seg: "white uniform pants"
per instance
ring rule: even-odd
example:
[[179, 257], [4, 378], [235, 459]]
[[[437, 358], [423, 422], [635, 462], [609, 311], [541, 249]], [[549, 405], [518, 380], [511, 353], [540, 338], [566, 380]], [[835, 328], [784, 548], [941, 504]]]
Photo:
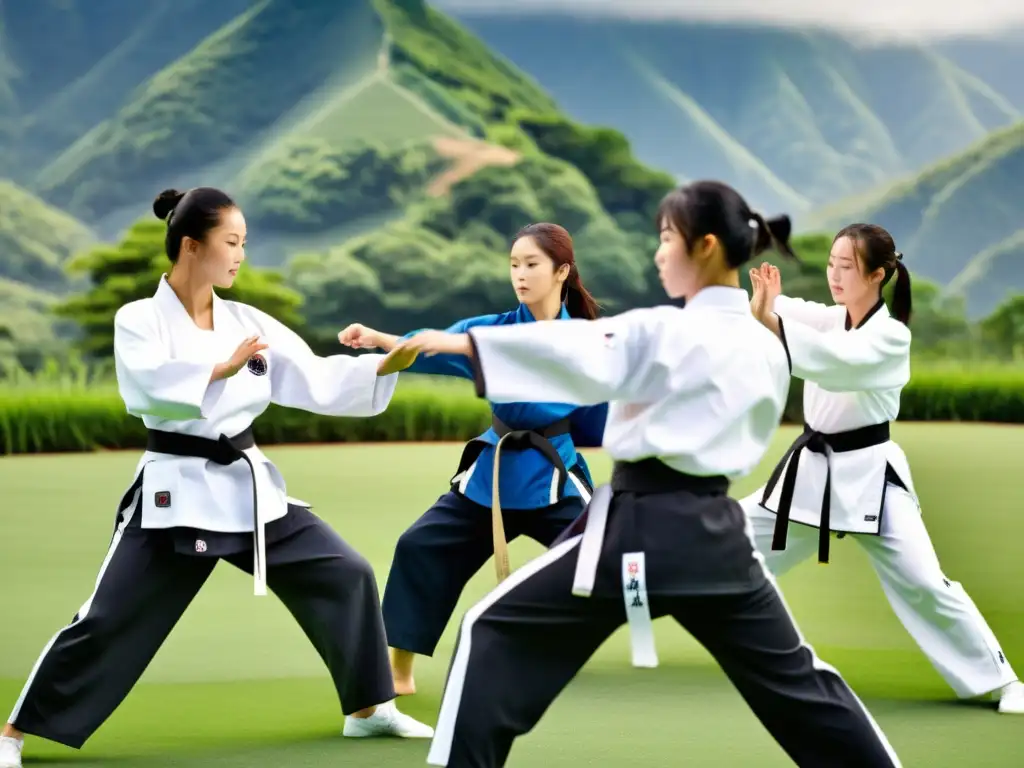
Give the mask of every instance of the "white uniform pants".
[[[1017, 679], [989, 626], [961, 585], [944, 576], [915, 498], [902, 488], [891, 484], [887, 488], [880, 535], [846, 534], [864, 548], [881, 582], [882, 587], [896, 615], [930, 661], [959, 697], [968, 698], [992, 692]], [[753, 526], [756, 546], [763, 555], [770, 570], [778, 577], [817, 552], [819, 532], [818, 528], [790, 522], [785, 550], [773, 551], [771, 547], [776, 517], [759, 504], [764, 488], [740, 501]]]

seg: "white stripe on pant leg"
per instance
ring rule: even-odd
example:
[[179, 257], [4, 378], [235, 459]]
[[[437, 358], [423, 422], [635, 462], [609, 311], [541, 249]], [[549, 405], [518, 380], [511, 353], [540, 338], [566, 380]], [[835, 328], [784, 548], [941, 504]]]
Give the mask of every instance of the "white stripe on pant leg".
[[484, 612], [512, 590], [548, 566], [558, 561], [577, 546], [581, 537], [577, 535], [560, 544], [514, 571], [498, 586], [466, 612], [459, 634], [458, 645], [448, 678], [427, 760], [430, 765], [447, 766], [453, 742], [455, 728], [471, 652], [471, 637], [474, 624]]
[[894, 768], [903, 768], [895, 751], [869, 711], [836, 668], [819, 658], [813, 648], [807, 641], [797, 623], [794, 615], [790, 609], [774, 576], [766, 565], [764, 557], [756, 548], [752, 523], [750, 519], [746, 517], [745, 532], [753, 548], [753, 553], [766, 578], [775, 591], [797, 635], [800, 645], [810, 653], [814, 669], [834, 675], [845, 687], [862, 711], [892, 762]]
[[568, 473], [569, 478], [577, 489], [585, 505], [589, 503], [592, 497], [591, 493], [579, 478], [570, 470]]
[[125, 517], [116, 530], [103, 562], [98, 573], [93, 591], [77, 613], [77, 619], [59, 630], [46, 644], [36, 661], [24, 685], [20, 695], [7, 722], [13, 723], [19, 715], [25, 699], [43, 661], [61, 635], [72, 626], [85, 619], [97, 594], [104, 575], [121, 540], [125, 529], [133, 517], [140, 498], [141, 488], [136, 490], [131, 503], [125, 512]]

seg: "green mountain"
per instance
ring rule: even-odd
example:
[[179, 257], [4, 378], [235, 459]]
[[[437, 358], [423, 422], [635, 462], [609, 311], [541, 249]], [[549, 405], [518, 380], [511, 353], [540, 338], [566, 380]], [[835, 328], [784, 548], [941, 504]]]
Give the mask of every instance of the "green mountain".
[[[354, 319], [438, 324], [464, 316], [471, 305], [485, 312], [509, 303], [506, 242], [519, 227], [534, 220], [559, 220], [596, 251], [591, 286], [611, 308], [646, 302], [653, 294], [648, 266], [654, 209], [673, 179], [639, 165], [619, 133], [581, 128], [563, 115], [549, 95], [453, 21], [418, 0], [261, 0], [223, 4], [212, 15], [198, 2], [130, 4], [122, 0], [67, 0], [30, 9], [0, 4], [0, 28], [25, 42], [9, 49], [11, 77], [2, 115], [7, 155], [27, 159], [13, 168], [14, 179], [49, 203], [84, 221], [105, 240], [117, 240], [130, 224], [149, 215], [150, 201], [160, 188], [217, 185], [233, 192], [250, 219], [250, 257], [255, 264], [286, 268], [295, 284], [306, 285], [307, 300], [356, 273], [369, 287], [350, 301], [309, 301], [308, 319], [324, 328]], [[46, 52], [28, 43], [46, 30], [69, 47], [74, 64], [52, 72], [45, 69]], [[412, 282], [430, 265], [441, 295], [424, 294], [423, 284], [395, 285], [397, 274]], [[87, 32], [120, 8], [126, 15], [97, 42]]]
[[0, 179], [0, 277], [46, 290], [61, 290], [67, 286], [68, 278], [64, 271], [64, 264], [74, 252], [91, 244], [95, 239], [87, 227], [64, 212], [51, 206], [8, 180]]
[[65, 265], [76, 252], [93, 244], [95, 240], [88, 228], [62, 211], [56, 209], [9, 181], [0, 178], [0, 377], [13, 363], [36, 361], [59, 350], [72, 330], [68, 323], [57, 319], [51, 311], [60, 296], [84, 285], [66, 275]]
[[[650, 268], [653, 212], [675, 177], [725, 177], [767, 212], [799, 212], [861, 192], [964, 146], [1017, 117], [1022, 105], [986, 81], [984, 73], [935, 50], [894, 46], [869, 53], [834, 36], [725, 26], [565, 21], [576, 26], [512, 17], [484, 25], [484, 40], [421, 0], [150, 0], [67, 0], [27, 3], [0, 0], [0, 161], [11, 182], [8, 210], [36, 210], [35, 217], [0, 220], [0, 276], [13, 282], [0, 306], [41, 307], [39, 296], [75, 289], [62, 271], [66, 256], [88, 237], [120, 242], [89, 259], [93, 275], [110, 275], [104, 260], [134, 246], [130, 226], [150, 215], [151, 198], [164, 187], [222, 186], [241, 201], [249, 221], [251, 261], [282, 270], [289, 285], [302, 291], [308, 337], [330, 339], [337, 325], [356, 320], [393, 328], [440, 324], [512, 303], [507, 282], [507, 241], [522, 224], [554, 220], [573, 231], [585, 280], [609, 312], [662, 299]], [[1006, 270], [1017, 243], [1006, 237], [979, 245], [977, 267], [952, 260], [946, 277], [982, 292]]]
[[920, 173], [868, 194], [820, 210], [804, 226], [833, 229], [852, 220], [872, 220], [889, 229], [913, 271], [947, 286], [948, 292], [964, 296], [970, 316], [986, 315], [1011, 294], [1024, 292], [1024, 198], [1021, 194], [1024, 171], [1024, 121], [993, 133], [960, 154], [929, 167]]
[[959, 151], [991, 131], [1019, 119], [1024, 111], [1024, 89], [1020, 84], [1021, 51], [1008, 43], [995, 55], [982, 53], [986, 41], [947, 49], [903, 44], [864, 45], [855, 39], [825, 32], [685, 21], [608, 18], [552, 12], [497, 12], [461, 10], [456, 18], [545, 87], [575, 120], [614, 126], [629, 138], [639, 159], [681, 178], [721, 178], [740, 187], [753, 202], [766, 210], [798, 214], [872, 188]]

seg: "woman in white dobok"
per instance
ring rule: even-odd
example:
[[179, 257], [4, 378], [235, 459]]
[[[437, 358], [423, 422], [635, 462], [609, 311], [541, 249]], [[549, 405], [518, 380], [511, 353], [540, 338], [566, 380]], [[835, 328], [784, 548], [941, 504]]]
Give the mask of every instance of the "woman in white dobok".
[[[756, 545], [777, 577], [818, 551], [819, 562], [827, 563], [830, 532], [852, 536], [867, 552], [893, 610], [927, 657], [959, 697], [999, 696], [999, 712], [1024, 714], [1024, 691], [989, 626], [961, 585], [944, 575], [923, 520], [906, 456], [889, 435], [889, 425], [898, 415], [901, 391], [910, 378], [910, 277], [888, 231], [872, 224], [853, 224], [836, 234], [828, 263], [829, 286], [836, 304], [830, 306], [782, 296], [778, 270], [766, 264], [751, 271], [754, 314], [783, 340], [791, 357], [793, 375], [804, 379], [804, 430], [780, 462], [766, 485], [740, 502], [754, 526]], [[891, 314], [880, 292], [895, 274], [896, 278]]]

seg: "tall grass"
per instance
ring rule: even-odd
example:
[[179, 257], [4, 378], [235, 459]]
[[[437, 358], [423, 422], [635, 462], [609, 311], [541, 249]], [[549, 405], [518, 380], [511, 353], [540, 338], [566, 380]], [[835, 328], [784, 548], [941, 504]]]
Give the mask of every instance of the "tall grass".
[[[144, 447], [147, 434], [141, 420], [127, 413], [108, 370], [78, 365], [52, 366], [32, 375], [22, 373], [0, 383], [0, 454], [76, 451]], [[389, 409], [374, 418], [338, 418], [317, 416], [306, 412], [272, 406], [253, 425], [258, 440], [264, 444], [338, 442], [415, 441], [465, 441], [485, 430], [490, 420], [488, 404], [476, 397], [470, 382], [448, 378], [403, 375]], [[976, 421], [1024, 424], [1024, 367], [992, 364], [966, 365], [950, 362], [914, 364], [911, 383], [903, 390], [900, 421]], [[785, 421], [802, 422], [800, 381], [794, 380]]]

